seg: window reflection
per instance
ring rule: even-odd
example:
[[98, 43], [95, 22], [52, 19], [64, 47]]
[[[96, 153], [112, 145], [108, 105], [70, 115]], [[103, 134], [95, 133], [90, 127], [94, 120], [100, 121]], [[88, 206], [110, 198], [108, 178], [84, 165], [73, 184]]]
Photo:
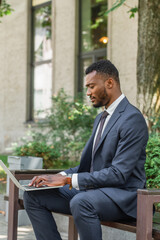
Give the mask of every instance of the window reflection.
[[101, 48], [104, 48], [108, 41], [107, 39], [107, 42], [102, 40], [102, 37], [108, 38], [107, 37], [107, 16], [104, 16], [104, 12], [106, 11], [107, 7], [107, 0], [82, 0], [81, 3], [81, 51], [84, 52], [90, 51]]
[[52, 91], [51, 93], [52, 86], [51, 82], [52, 70], [52, 66], [50, 62], [49, 64], [45, 64], [41, 65], [35, 67], [34, 80], [34, 117], [37, 118], [44, 118], [45, 116], [45, 114], [43, 110], [47, 110], [51, 105], [51, 97]]
[[52, 54], [51, 37], [51, 6], [47, 6], [39, 9], [35, 10], [34, 20], [35, 24], [35, 31], [34, 36], [35, 34], [34, 41], [34, 45], [35, 61], [47, 60], [52, 58]]
[[79, 59], [79, 70], [77, 90], [78, 92], [82, 92], [83, 91], [84, 83], [84, 72], [85, 68], [89, 66], [92, 63], [97, 61], [101, 59], [106, 59], [107, 50], [106, 46], [109, 40], [107, 36], [107, 18], [104, 14], [107, 8], [107, 6], [108, 0], [79, 0], [80, 2], [80, 38]]

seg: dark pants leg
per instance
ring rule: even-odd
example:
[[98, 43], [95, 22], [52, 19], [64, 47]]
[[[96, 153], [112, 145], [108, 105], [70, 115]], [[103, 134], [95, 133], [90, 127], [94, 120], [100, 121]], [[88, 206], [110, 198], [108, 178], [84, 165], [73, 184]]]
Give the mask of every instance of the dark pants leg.
[[124, 213], [121, 210], [112, 200], [101, 191], [98, 189], [94, 190], [91, 190], [84, 192], [79, 193], [73, 197], [71, 201], [70, 202], [70, 206], [71, 212], [74, 218], [75, 223], [81, 240], [102, 240], [102, 234], [100, 221], [113, 221], [123, 219], [128, 219], [129, 217]]
[[128, 219], [129, 217], [121, 211], [121, 209], [107, 196], [99, 189], [85, 191], [81, 192], [74, 189], [70, 190], [66, 186], [60, 189], [25, 192], [24, 197], [24, 205], [27, 212], [32, 223], [33, 227], [37, 240], [61, 240], [60, 234], [57, 230], [56, 224], [53, 217], [51, 212], [63, 213], [68, 214], [72, 214], [81, 240], [102, 240], [102, 234], [100, 221], [113, 221], [123, 219]]
[[70, 209], [69, 203], [72, 198], [79, 192], [75, 189], [69, 190], [67, 185], [65, 187], [57, 189], [30, 191], [24, 193], [24, 205], [32, 224], [37, 240], [61, 240], [61, 238], [59, 232], [57, 231], [57, 227], [54, 219], [52, 215], [51, 211], [56, 212], [67, 214], [71, 214]]

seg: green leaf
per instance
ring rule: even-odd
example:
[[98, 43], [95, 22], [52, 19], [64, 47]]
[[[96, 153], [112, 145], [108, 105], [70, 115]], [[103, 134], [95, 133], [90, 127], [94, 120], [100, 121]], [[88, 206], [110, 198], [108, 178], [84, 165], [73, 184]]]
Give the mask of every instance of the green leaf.
[[138, 8], [136, 7], [134, 8], [132, 8], [127, 12], [130, 13], [130, 18], [134, 18], [135, 17], [135, 13], [139, 12], [138, 11]]
[[112, 6], [112, 7], [103, 14], [106, 16], [108, 16], [108, 14], [118, 8], [122, 5], [123, 5], [125, 1], [128, 1], [126, 0], [117, 0]]
[[13, 13], [14, 9], [11, 8], [11, 5], [6, 3], [6, 0], [2, 0], [0, 7], [0, 18], [1, 18], [5, 15], [10, 15], [12, 11]]

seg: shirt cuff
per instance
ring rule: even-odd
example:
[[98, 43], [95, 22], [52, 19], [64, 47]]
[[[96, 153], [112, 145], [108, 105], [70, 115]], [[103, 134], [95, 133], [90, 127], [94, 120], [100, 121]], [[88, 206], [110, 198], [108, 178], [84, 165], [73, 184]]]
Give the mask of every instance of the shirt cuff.
[[78, 174], [76, 173], [72, 175], [72, 187], [78, 190], [79, 190], [78, 179]]
[[[79, 190], [78, 179], [78, 174], [74, 173], [76, 174], [72, 174], [72, 187], [78, 190]], [[59, 172], [59, 174], [61, 174], [63, 176], [67, 176], [67, 174], [63, 171]]]
[[59, 174], [63, 175], [61, 176], [66, 176], [67, 174], [63, 171], [59, 172]]

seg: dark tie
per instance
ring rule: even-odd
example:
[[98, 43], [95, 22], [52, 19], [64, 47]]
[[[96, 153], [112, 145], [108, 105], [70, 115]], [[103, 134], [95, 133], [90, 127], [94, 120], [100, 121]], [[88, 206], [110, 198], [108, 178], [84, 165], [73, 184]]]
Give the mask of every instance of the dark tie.
[[[106, 118], [109, 114], [107, 111], [104, 111], [101, 117], [99, 129], [97, 134], [96, 139], [93, 150], [93, 154], [92, 154], [93, 156], [96, 149], [101, 138], [103, 128]], [[92, 159], [90, 171], [92, 172], [93, 170], [93, 159]]]

